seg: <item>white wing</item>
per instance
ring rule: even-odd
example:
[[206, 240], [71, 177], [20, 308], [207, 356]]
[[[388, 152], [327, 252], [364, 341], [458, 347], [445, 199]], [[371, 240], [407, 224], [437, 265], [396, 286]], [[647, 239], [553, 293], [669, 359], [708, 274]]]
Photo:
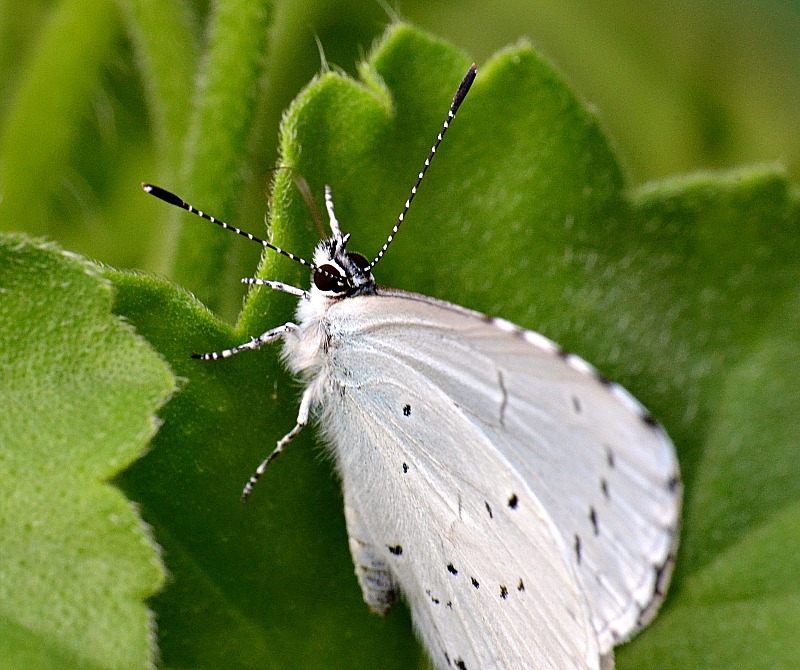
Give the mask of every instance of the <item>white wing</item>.
[[583, 360], [562, 354], [549, 340], [501, 321], [418, 295], [382, 289], [377, 295], [347, 298], [332, 305], [327, 314], [328, 356], [317, 397], [324, 413], [319, 422], [334, 450], [342, 477], [351, 547], [366, 601], [379, 612], [388, 609], [399, 587], [409, 601], [415, 624], [438, 668], [599, 668], [600, 658], [649, 621], [664, 593], [675, 549], [680, 508], [680, 486], [674, 448], [665, 434], [640, 405], [620, 387], [606, 382]]
[[[473, 426], [471, 420], [422, 374], [405, 368], [382, 353], [349, 347], [333, 354], [337, 365], [344, 364], [353, 372], [342, 395], [336, 390], [324, 401], [325, 413], [320, 422], [334, 446], [343, 482], [348, 529], [356, 567], [368, 603], [381, 613], [393, 602], [397, 585], [405, 593], [417, 628], [437, 668], [488, 669], [540, 668], [549, 670], [598, 668], [599, 653], [577, 579], [549, 518], [537, 500], [497, 450]], [[509, 507], [508, 499], [517, 495], [516, 508]]]

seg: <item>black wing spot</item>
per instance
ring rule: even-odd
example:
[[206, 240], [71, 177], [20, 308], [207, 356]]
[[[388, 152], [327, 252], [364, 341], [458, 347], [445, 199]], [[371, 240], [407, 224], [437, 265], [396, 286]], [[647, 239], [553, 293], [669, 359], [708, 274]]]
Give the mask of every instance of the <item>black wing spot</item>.
[[577, 563], [580, 564], [581, 562], [581, 542], [580, 537], [576, 534], [574, 537], [575, 541], [574, 543], [574, 547], [576, 555]]
[[471, 578], [471, 582], [474, 587], [474, 588], [478, 589], [480, 587], [480, 583], [479, 582], [476, 578], [472, 577]]
[[522, 578], [520, 578], [517, 588], [518, 591], [520, 592], [525, 591], [525, 587]]
[[445, 650], [444, 655], [445, 659], [449, 667], [450, 666], [452, 665], [448, 654]]
[[595, 508], [592, 506], [590, 506], [589, 511], [589, 518], [592, 524], [595, 536], [599, 535], [599, 528], [597, 514]]
[[492, 509], [489, 503], [487, 502], [485, 502], [485, 506], [489, 516], [489, 518], [493, 518], [493, 514]]
[[663, 564], [654, 566], [654, 571], [655, 575], [656, 583], [654, 591], [655, 595], [661, 597], [665, 596], [662, 590], [663, 585], [662, 581], [665, 569], [667, 564]]
[[500, 597], [505, 600], [508, 596], [508, 590], [506, 586], [501, 584], [500, 589]]
[[458, 658], [455, 662], [455, 666], [460, 670], [467, 670], [467, 667], [463, 660], [459, 659]]
[[450, 609], [452, 609], [452, 601], [448, 601], [446, 604], [446, 608], [447, 607]]
[[411, 415], [411, 407], [408, 403], [403, 408], [403, 415], [407, 417]]
[[409, 468], [409, 466], [405, 463], [403, 463], [402, 466], [403, 472], [404, 474], [408, 472]]
[[437, 605], [440, 604], [440, 600], [432, 595], [432, 593], [429, 589], [425, 591], [427, 596], [428, 595], [432, 603]]
[[671, 553], [662, 564], [653, 566], [656, 580], [655, 593], [659, 596], [664, 596], [665, 592], [665, 588], [668, 584], [668, 580], [674, 563], [675, 557], [675, 553]]
[[458, 575], [458, 571], [451, 562], [447, 566], [448, 571], [452, 574], [454, 575]]
[[610, 496], [608, 483], [606, 479], [602, 478], [600, 481], [600, 484], [601, 490], [604, 496], [607, 500], [610, 500]]
[[581, 414], [582, 412], [582, 407], [579, 398], [576, 396], [572, 396], [572, 400], [573, 408], [576, 414]]
[[610, 469], [615, 469], [615, 457], [613, 452], [610, 447], [606, 447], [606, 453], [607, 463]]
[[518, 505], [519, 500], [517, 495], [516, 494], [512, 494], [508, 501], [508, 506], [512, 509], [516, 509]]
[[615, 385], [616, 384], [603, 374], [597, 370], [594, 370], [594, 376], [601, 385], [608, 387]]
[[658, 423], [650, 413], [645, 411], [642, 416], [642, 421], [647, 425], [652, 428], [658, 427]]
[[390, 553], [396, 556], [398, 556], [402, 555], [403, 551], [403, 550], [402, 546], [398, 544], [393, 546], [388, 546]]

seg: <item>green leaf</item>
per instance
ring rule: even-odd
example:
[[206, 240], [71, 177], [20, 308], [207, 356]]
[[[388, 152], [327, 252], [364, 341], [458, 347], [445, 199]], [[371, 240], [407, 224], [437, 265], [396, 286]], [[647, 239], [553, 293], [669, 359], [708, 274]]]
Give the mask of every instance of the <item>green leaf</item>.
[[[773, 311], [749, 352], [723, 373], [719, 400], [708, 417], [704, 452], [697, 466], [697, 476], [687, 505], [684, 561], [690, 563], [678, 595], [664, 620], [655, 623], [665, 634], [643, 642], [649, 654], [661, 660], [657, 667], [669, 668], [689, 664], [715, 668], [798, 667], [800, 652], [792, 640], [800, 622], [800, 557], [792, 548], [800, 537], [800, 468], [796, 455], [800, 446], [800, 426], [794, 409], [800, 399], [798, 386], [800, 335], [797, 316], [800, 304], [795, 293]], [[751, 310], [750, 297], [737, 290], [737, 297]], [[669, 639], [682, 640], [682, 644], [662, 648]], [[725, 644], [708, 645], [716, 637]], [[702, 566], [690, 572], [692, 561]]]
[[50, 245], [15, 236], [0, 237], [0, 350], [3, 362], [0, 395], [3, 417], [0, 438], [0, 611], [0, 655], [6, 668], [145, 668], [153, 656], [152, 619], [144, 601], [161, 586], [165, 574], [149, 533], [130, 501], [107, 482], [139, 456], [156, 430], [155, 412], [172, 390], [175, 382], [160, 358], [111, 311], [113, 289], [97, 267]]
[[[784, 364], [797, 350], [797, 309], [799, 196], [776, 171], [751, 169], [665, 181], [628, 193], [618, 162], [595, 117], [571, 93], [556, 71], [523, 42], [483, 64], [391, 250], [375, 269], [381, 283], [442, 298], [539, 330], [594, 363], [608, 376], [622, 382], [662, 420], [678, 447], [686, 482], [685, 531], [674, 582], [662, 616], [618, 655], [618, 667], [792, 668], [797, 595], [796, 571], [779, 571], [779, 551], [797, 543], [796, 433], [792, 426], [798, 392], [796, 367]], [[161, 412], [165, 422], [149, 454], [124, 474], [123, 485], [153, 525], [174, 579], [155, 600], [163, 664], [176, 667], [416, 667], [421, 657], [402, 607], [380, 621], [363, 606], [348, 552], [338, 488], [308, 429], [269, 470], [245, 508], [236, 503], [242, 486], [255, 467], [294, 424], [300, 388], [279, 368], [276, 352], [251, 353], [216, 362], [191, 361], [190, 352], [226, 349], [292, 317], [293, 298], [260, 288], [249, 295], [236, 330], [224, 325], [187, 294], [155, 279], [108, 272], [118, 290], [117, 312], [127, 317], [185, 380], [182, 391]], [[353, 237], [350, 247], [371, 257], [380, 249], [444, 119], [451, 97], [471, 61], [450, 46], [401, 24], [391, 28], [361, 68], [361, 81], [325, 72], [299, 95], [282, 122], [281, 163], [305, 177], [323, 212], [323, 186], [331, 184], [339, 222]], [[307, 259], [319, 235], [287, 169], [276, 174], [270, 218], [272, 240]], [[257, 276], [307, 286], [307, 271], [283, 257], [267, 255]], [[786, 574], [779, 588], [769, 574]]]
[[628, 650], [632, 667], [672, 668], [689, 665], [711, 668], [794, 668], [798, 662], [797, 650], [792, 641], [800, 615], [796, 556], [785, 553], [798, 539], [800, 488], [795, 455], [800, 444], [794, 408], [798, 398], [797, 355], [800, 339], [796, 316], [800, 249], [797, 233], [800, 220], [796, 190], [789, 191], [781, 175], [762, 170], [743, 170], [725, 175], [704, 175], [651, 185], [634, 195], [637, 225], [651, 232], [653, 269], [647, 293], [672, 295], [673, 308], [662, 316], [662, 348], [650, 365], [678, 388], [667, 425], [679, 446], [686, 485], [683, 543], [668, 609]]

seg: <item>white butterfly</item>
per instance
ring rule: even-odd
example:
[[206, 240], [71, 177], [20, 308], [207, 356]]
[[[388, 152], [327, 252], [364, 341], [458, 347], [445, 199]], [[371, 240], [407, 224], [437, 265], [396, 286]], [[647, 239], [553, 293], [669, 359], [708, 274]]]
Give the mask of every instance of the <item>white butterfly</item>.
[[168, 191], [146, 184], [144, 190], [313, 268], [313, 282], [309, 291], [270, 281], [246, 280], [299, 296], [297, 323], [285, 323], [234, 349], [199, 356], [213, 360], [282, 340], [285, 365], [306, 382], [296, 424], [246, 484], [244, 500], [267, 466], [302, 429], [312, 413], [333, 453], [342, 482], [349, 543], [365, 601], [375, 611], [384, 615], [402, 592], [409, 605], [417, 631], [437, 669], [592, 669], [613, 667], [613, 648], [647, 624], [664, 597], [677, 549], [682, 487], [674, 447], [664, 431], [625, 389], [608, 381], [582, 359], [566, 353], [544, 336], [445, 302], [376, 285], [372, 273], [399, 228], [434, 153], [475, 77], [473, 65], [455, 96], [446, 121], [389, 238], [373, 262], [346, 249], [350, 236], [341, 234], [328, 188], [325, 195], [332, 236], [318, 243], [312, 264], [198, 211]]

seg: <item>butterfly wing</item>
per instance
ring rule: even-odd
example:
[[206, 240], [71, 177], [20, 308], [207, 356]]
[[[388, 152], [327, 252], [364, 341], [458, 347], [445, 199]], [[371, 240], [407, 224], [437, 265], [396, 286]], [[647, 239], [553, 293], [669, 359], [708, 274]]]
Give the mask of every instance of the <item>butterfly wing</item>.
[[645, 624], [663, 595], [676, 542], [681, 495], [673, 446], [641, 406], [619, 387], [605, 382], [582, 360], [564, 355], [544, 337], [423, 296], [381, 289], [377, 295], [348, 298], [328, 310], [329, 348], [321, 394], [322, 424], [342, 475], [351, 547], [367, 602], [379, 611], [387, 609], [399, 588], [407, 596], [417, 628], [438, 667], [523, 668], [596, 668], [600, 657]]
[[[350, 545], [366, 601], [376, 611], [385, 612], [401, 590], [405, 595], [417, 630], [437, 668], [581, 670], [598, 667], [599, 651], [590, 625], [588, 608], [556, 531], [544, 509], [498, 451], [473, 427], [471, 419], [424, 375], [378, 351], [347, 347], [333, 354], [337, 366], [346, 364], [350, 371], [343, 392], [333, 384], [320, 423], [334, 449], [342, 477]], [[507, 502], [515, 494], [520, 502], [513, 508]]]

